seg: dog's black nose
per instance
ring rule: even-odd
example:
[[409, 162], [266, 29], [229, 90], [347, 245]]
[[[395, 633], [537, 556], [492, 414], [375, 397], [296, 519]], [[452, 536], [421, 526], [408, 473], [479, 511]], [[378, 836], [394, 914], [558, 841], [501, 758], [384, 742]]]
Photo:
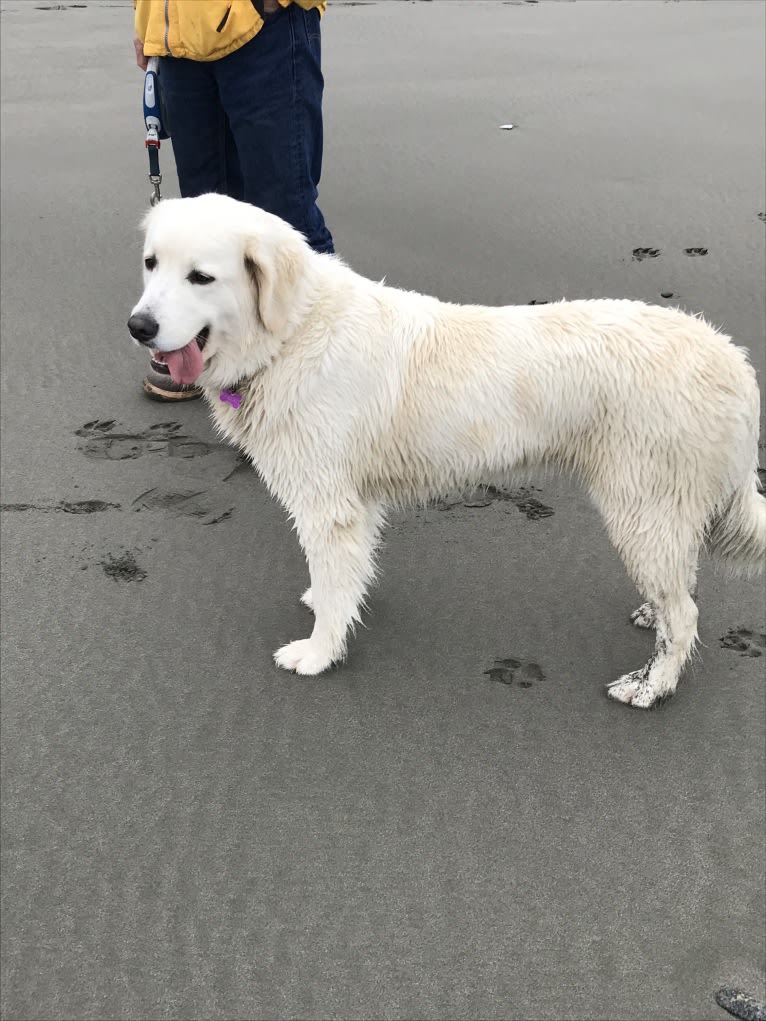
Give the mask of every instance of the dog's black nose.
[[148, 315], [142, 314], [133, 314], [129, 319], [127, 325], [131, 336], [140, 343], [148, 346], [158, 333], [159, 327], [157, 321]]

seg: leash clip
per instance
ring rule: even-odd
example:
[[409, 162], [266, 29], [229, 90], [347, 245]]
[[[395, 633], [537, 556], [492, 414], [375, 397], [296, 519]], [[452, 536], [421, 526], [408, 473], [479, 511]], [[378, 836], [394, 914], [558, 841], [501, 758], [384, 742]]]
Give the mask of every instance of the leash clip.
[[160, 184], [162, 179], [160, 174], [156, 176], [149, 175], [154, 190], [150, 197], [150, 205], [153, 207], [157, 205], [161, 200]]
[[159, 164], [159, 150], [161, 145], [158, 128], [154, 125], [150, 124], [148, 130], [145, 145], [148, 152], [149, 160], [149, 178], [154, 190], [150, 198], [151, 207], [157, 205], [161, 200], [160, 186], [162, 179]]

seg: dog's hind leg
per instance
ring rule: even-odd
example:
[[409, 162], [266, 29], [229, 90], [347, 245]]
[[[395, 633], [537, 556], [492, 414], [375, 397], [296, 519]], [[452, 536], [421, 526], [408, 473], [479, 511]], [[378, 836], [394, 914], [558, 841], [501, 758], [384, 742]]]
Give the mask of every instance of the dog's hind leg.
[[377, 506], [367, 508], [359, 508], [343, 522], [334, 521], [328, 528], [307, 528], [297, 521], [299, 535], [307, 556], [311, 579], [311, 599], [315, 616], [314, 628], [310, 638], [292, 642], [275, 652], [275, 662], [281, 667], [307, 676], [320, 673], [345, 656], [348, 631], [358, 621], [366, 590], [375, 575], [374, 554], [384, 517]]
[[[657, 607], [650, 601], [646, 601], [632, 613], [630, 618], [632, 623], [637, 627], [644, 629], [652, 629], [657, 627]], [[692, 598], [696, 598], [697, 580], [697, 558], [695, 557], [690, 567], [688, 579], [688, 589]]]
[[649, 521], [641, 521], [631, 536], [621, 542], [616, 542], [631, 575], [649, 600], [638, 612], [649, 606], [656, 632], [655, 652], [645, 666], [622, 677], [608, 686], [607, 692], [610, 698], [640, 708], [651, 708], [671, 696], [675, 691], [682, 669], [693, 650], [697, 635], [697, 607], [690, 591], [696, 577], [698, 546], [688, 533], [682, 537], [679, 533], [685, 529], [672, 527], [672, 517], [663, 519], [663, 527], [652, 530]]
[[693, 649], [697, 635], [696, 626], [698, 613], [696, 605], [688, 592], [677, 591], [667, 596], [657, 597], [656, 608], [656, 643], [654, 655], [645, 666], [622, 677], [608, 686], [607, 691], [610, 698], [640, 708], [651, 708], [668, 698], [675, 692], [682, 669]]

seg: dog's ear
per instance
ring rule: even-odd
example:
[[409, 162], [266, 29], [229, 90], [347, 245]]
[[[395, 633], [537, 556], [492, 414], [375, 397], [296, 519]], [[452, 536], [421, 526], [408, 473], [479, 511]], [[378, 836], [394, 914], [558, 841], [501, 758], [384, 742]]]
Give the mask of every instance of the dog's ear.
[[245, 248], [245, 265], [254, 286], [258, 315], [264, 329], [274, 334], [282, 333], [287, 325], [290, 310], [294, 302], [302, 264], [305, 257], [301, 238], [296, 236], [274, 241], [267, 241], [261, 237], [248, 239]]

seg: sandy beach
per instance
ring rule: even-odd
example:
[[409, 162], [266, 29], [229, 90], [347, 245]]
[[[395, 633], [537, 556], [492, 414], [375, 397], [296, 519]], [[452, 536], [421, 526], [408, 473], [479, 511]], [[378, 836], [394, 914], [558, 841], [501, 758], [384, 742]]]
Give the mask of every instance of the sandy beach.
[[[202, 404], [172, 408], [146, 402], [139, 387], [146, 362], [124, 328], [140, 289], [140, 222], [150, 195], [130, 2], [2, 0], [2, 723], [3, 811], [2, 1014], [4, 1018], [637, 1019], [724, 1019], [713, 995], [724, 984], [764, 997], [764, 679], [766, 616], [763, 580], [729, 580], [704, 560], [699, 585], [701, 652], [672, 702], [648, 715], [607, 702], [604, 685], [646, 661], [652, 639], [628, 622], [639, 600], [583, 492], [568, 478], [534, 475], [505, 497], [466, 498], [394, 516], [369, 614], [345, 665], [316, 680], [278, 672], [270, 653], [311, 626], [296, 597], [306, 586], [304, 559], [284, 514], [233, 450], [218, 443]], [[320, 202], [341, 254], [359, 273], [451, 300], [502, 305], [578, 297], [632, 297], [700, 312], [750, 350], [763, 389], [766, 326], [764, 5], [746, 0], [334, 2], [324, 19], [325, 159]], [[177, 194], [170, 145], [162, 144], [163, 194]]]

